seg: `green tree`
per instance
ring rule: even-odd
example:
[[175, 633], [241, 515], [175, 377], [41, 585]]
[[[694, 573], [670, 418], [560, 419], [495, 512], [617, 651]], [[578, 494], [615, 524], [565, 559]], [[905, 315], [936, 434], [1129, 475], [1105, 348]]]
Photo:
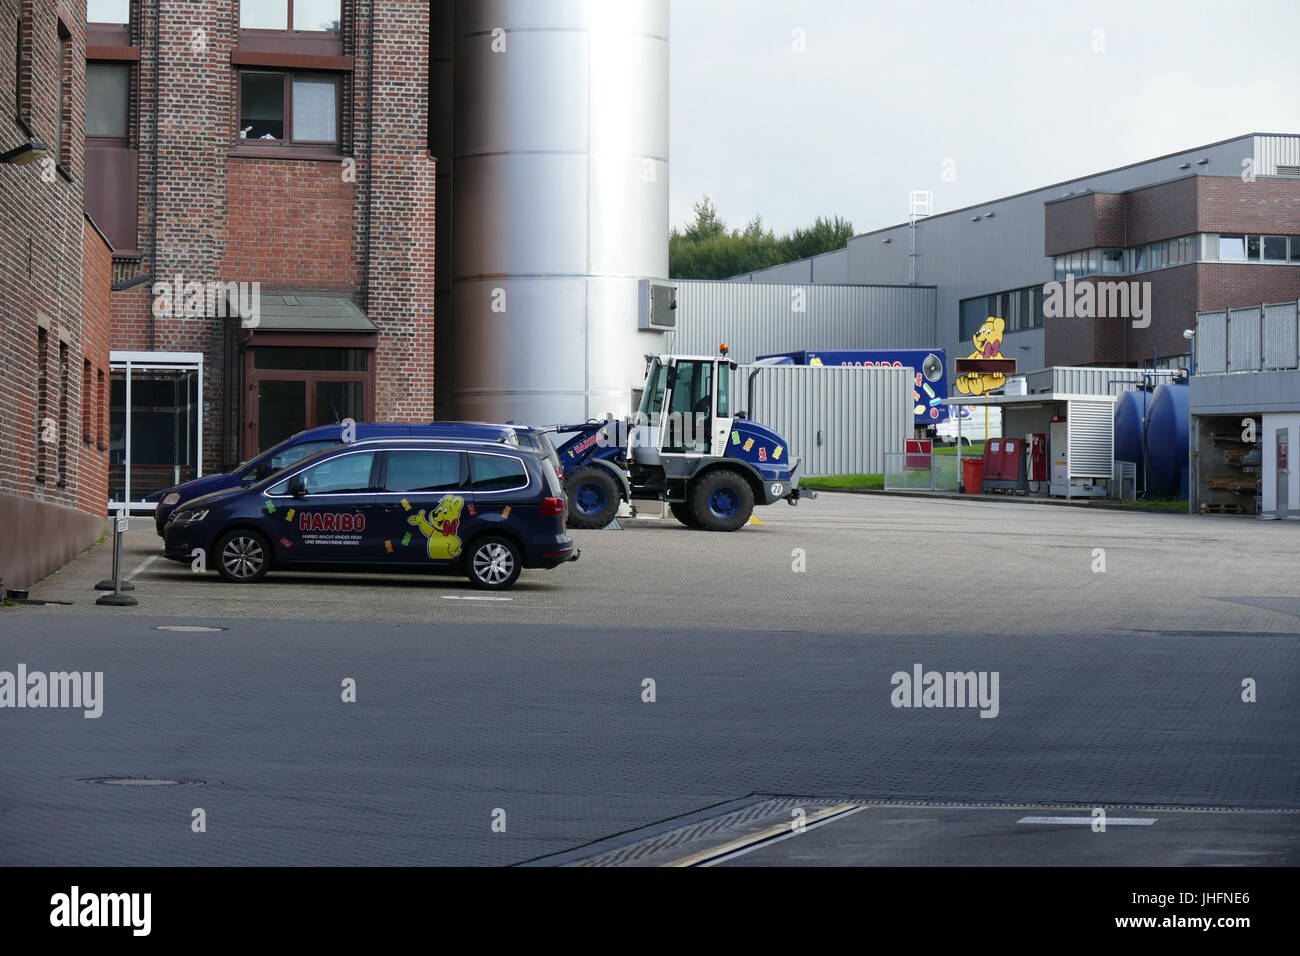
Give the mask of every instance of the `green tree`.
[[728, 229], [708, 195], [693, 205], [695, 219], [683, 229], [673, 228], [670, 234], [670, 277], [685, 279], [722, 279], [844, 247], [853, 233], [851, 223], [839, 216], [829, 219], [817, 217], [812, 226], [778, 237], [764, 225], [761, 216], [755, 216], [741, 229]]

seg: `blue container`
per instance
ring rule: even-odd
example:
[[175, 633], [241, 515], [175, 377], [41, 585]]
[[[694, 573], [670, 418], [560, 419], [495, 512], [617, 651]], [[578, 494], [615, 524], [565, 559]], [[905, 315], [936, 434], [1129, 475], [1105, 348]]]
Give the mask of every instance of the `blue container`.
[[1146, 415], [1152, 400], [1152, 393], [1144, 391], [1126, 391], [1120, 394], [1116, 407], [1114, 423], [1114, 447], [1116, 460], [1135, 463], [1137, 490], [1143, 488], [1144, 472], [1144, 428]]
[[1146, 437], [1148, 496], [1187, 499], [1189, 486], [1189, 385], [1185, 382], [1159, 385], [1152, 397], [1147, 418]]

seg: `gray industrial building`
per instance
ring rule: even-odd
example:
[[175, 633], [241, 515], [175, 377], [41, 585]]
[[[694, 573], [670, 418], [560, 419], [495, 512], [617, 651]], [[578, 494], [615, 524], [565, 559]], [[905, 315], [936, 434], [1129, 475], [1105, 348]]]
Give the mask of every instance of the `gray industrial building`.
[[1191, 511], [1256, 514], [1277, 518], [1300, 518], [1300, 472], [1294, 457], [1300, 445], [1300, 302], [1289, 301], [1201, 313], [1197, 318], [1194, 341], [1197, 371], [1190, 384], [1190, 449], [1192, 458], [1189, 485]]
[[[936, 289], [935, 340], [916, 344], [944, 348], [956, 358], [971, 353], [970, 335], [990, 315], [1008, 323], [1001, 353], [1027, 371], [1051, 365], [1139, 366], [1157, 354], [1160, 367], [1186, 364], [1188, 355], [1181, 333], [1193, 323], [1195, 312], [1250, 300], [1242, 286], [1274, 287], [1278, 268], [1300, 272], [1300, 135], [1250, 134], [1001, 198], [853, 236], [844, 249], [735, 277], [732, 282], [823, 285], [839, 289], [852, 285], [922, 284]], [[1152, 283], [1156, 307], [1151, 329], [1136, 331], [1123, 324], [1072, 318], [1044, 321], [1042, 285], [1066, 277], [1139, 277]], [[1261, 253], [1260, 239], [1282, 239], [1280, 259]], [[809, 340], [800, 347], [825, 348], [828, 344]]]

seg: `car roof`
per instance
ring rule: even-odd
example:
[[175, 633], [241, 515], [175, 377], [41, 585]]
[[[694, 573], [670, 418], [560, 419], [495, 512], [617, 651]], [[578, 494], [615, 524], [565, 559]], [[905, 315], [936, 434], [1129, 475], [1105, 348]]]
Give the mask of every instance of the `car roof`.
[[[430, 436], [457, 435], [503, 441], [516, 433], [516, 426], [486, 423], [448, 422], [357, 422], [355, 426], [356, 434], [372, 437], [414, 437], [423, 434]], [[293, 438], [303, 441], [325, 438], [339, 438], [342, 426], [340, 422], [316, 427], [297, 433]]]

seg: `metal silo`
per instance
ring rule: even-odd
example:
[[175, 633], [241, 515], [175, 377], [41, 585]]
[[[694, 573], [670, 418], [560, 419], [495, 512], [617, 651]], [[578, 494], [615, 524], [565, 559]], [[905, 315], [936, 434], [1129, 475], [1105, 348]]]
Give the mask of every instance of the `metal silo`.
[[641, 381], [644, 353], [659, 348], [661, 335], [638, 331], [638, 279], [667, 275], [668, 193], [668, 0], [476, 0], [454, 3], [454, 45], [451, 312], [440, 320], [439, 352], [438, 371], [449, 378], [450, 409], [440, 409], [440, 417], [548, 423], [629, 412], [631, 388]]

